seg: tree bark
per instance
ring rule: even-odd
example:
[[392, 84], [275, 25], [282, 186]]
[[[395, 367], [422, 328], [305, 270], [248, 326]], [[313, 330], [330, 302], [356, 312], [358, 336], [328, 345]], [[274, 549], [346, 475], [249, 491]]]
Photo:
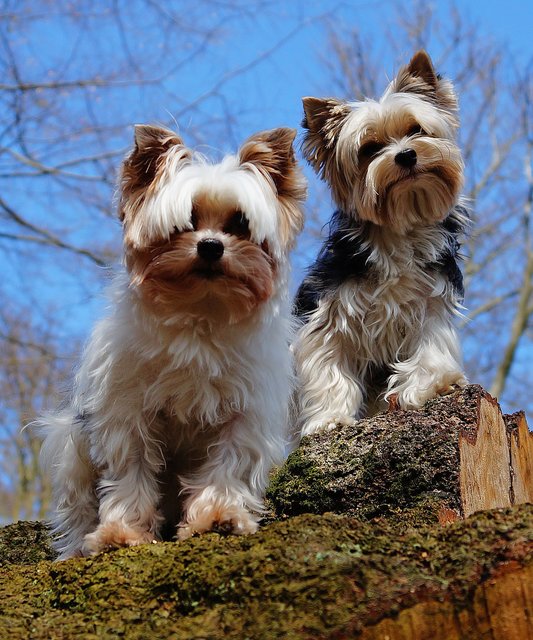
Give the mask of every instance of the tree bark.
[[274, 477], [269, 495], [277, 513], [253, 535], [240, 537], [209, 533], [183, 542], [151, 544], [58, 563], [49, 562], [53, 554], [45, 527], [39, 523], [20, 523], [0, 529], [0, 638], [40, 640], [55, 638], [199, 639], [304, 640], [316, 639], [411, 640], [526, 640], [533, 637], [533, 504], [519, 504], [532, 500], [533, 442], [522, 413], [503, 418], [496, 401], [476, 385], [432, 401], [420, 412], [396, 411], [306, 438]]
[[349, 424], [337, 424], [335, 429], [304, 438], [299, 448], [290, 455], [284, 466], [274, 474], [268, 494], [271, 505], [277, 517], [292, 516], [301, 513], [323, 513], [327, 511], [368, 519], [379, 517], [409, 517], [418, 523], [463, 518], [477, 511], [533, 501], [533, 436], [529, 431], [523, 414], [504, 417], [497, 402], [478, 385], [471, 385], [453, 394], [430, 401], [419, 411], [394, 411]]

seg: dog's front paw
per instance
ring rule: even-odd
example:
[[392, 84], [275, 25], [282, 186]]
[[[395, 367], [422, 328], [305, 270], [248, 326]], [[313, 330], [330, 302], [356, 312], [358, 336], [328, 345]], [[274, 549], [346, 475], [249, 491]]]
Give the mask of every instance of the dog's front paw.
[[448, 395], [465, 386], [469, 383], [462, 372], [450, 372], [448, 373], [442, 373], [432, 376], [422, 375], [414, 376], [409, 379], [402, 382], [398, 382], [398, 376], [393, 376], [389, 384], [389, 390], [385, 397], [388, 401], [393, 403], [394, 408], [411, 409], [418, 409], [423, 407], [427, 401], [435, 397]]
[[449, 395], [468, 385], [468, 380], [462, 375], [461, 379], [457, 380], [452, 383], [446, 383], [436, 388], [436, 395], [440, 396], [444, 396]]
[[327, 415], [310, 420], [303, 425], [301, 432], [302, 437], [305, 436], [332, 430], [339, 424], [352, 424], [354, 421], [354, 417], [349, 415]]
[[177, 534], [178, 540], [184, 540], [196, 534], [200, 534], [209, 531], [214, 531], [223, 534], [243, 535], [257, 532], [258, 526], [256, 518], [243, 507], [238, 505], [228, 506], [223, 507], [215, 505], [210, 508], [204, 507], [199, 514], [192, 518], [187, 520], [178, 526]]
[[97, 554], [103, 551], [124, 547], [136, 546], [142, 544], [157, 542], [152, 532], [131, 527], [122, 522], [114, 521], [100, 524], [92, 533], [85, 535], [82, 550], [83, 555], [88, 556]]

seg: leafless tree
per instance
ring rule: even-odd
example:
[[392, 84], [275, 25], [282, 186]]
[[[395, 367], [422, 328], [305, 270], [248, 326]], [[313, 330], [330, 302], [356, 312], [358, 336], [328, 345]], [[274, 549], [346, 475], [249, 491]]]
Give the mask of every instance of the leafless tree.
[[0, 458], [0, 518], [4, 520], [36, 517], [44, 517], [49, 501], [49, 485], [46, 475], [41, 472], [38, 459], [40, 446], [40, 436], [32, 426], [26, 427], [34, 417], [48, 405], [57, 401], [60, 390], [66, 388], [66, 378], [70, 375], [72, 363], [69, 358], [62, 357], [54, 341], [52, 326], [43, 327], [33, 326], [28, 318], [29, 314], [17, 317], [10, 316], [5, 310], [0, 315], [0, 338], [2, 342], [2, 358], [0, 362], [0, 396], [3, 400], [0, 410], [0, 447], [3, 454]]

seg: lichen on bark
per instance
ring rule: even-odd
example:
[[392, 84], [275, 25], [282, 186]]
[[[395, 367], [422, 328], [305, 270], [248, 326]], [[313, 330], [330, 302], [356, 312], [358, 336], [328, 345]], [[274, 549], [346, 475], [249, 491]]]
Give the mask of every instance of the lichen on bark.
[[[267, 497], [277, 517], [292, 516], [303, 513], [323, 513], [329, 511], [365, 519], [393, 516], [401, 511], [417, 509], [421, 518], [423, 505], [439, 505], [459, 512], [461, 508], [459, 490], [459, 432], [466, 434], [473, 430], [476, 416], [471, 412], [483, 392], [480, 386], [473, 385], [451, 397], [437, 398], [418, 411], [396, 411], [349, 424], [338, 424], [332, 429], [305, 437], [283, 466], [273, 474]], [[436, 522], [438, 509], [430, 508], [427, 513], [426, 523]]]
[[56, 563], [41, 561], [31, 565], [11, 565], [0, 568], [0, 636], [14, 640], [58, 637], [65, 638], [203, 638], [276, 639], [357, 637], [361, 630], [416, 604], [421, 598], [446, 600], [455, 611], [468, 606], [474, 588], [504, 565], [531, 566], [533, 550], [533, 506], [527, 505], [510, 509], [485, 512], [447, 526], [422, 527], [399, 534], [395, 525], [383, 520], [371, 523], [340, 515], [304, 515], [269, 524], [252, 537], [223, 537], [213, 533], [179, 543], [162, 543], [112, 552], [92, 558]]

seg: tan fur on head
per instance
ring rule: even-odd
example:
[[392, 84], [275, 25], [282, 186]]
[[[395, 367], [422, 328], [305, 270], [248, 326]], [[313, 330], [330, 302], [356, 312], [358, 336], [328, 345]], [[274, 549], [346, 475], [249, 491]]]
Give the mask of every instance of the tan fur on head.
[[[207, 315], [215, 321], [235, 323], [250, 315], [256, 307], [268, 300], [276, 290], [279, 261], [285, 259], [303, 225], [302, 203], [306, 193], [306, 185], [293, 151], [294, 129], [282, 128], [257, 133], [244, 142], [237, 156], [228, 156], [220, 165], [211, 165], [205, 159], [186, 148], [180, 138], [168, 130], [149, 126], [136, 126], [135, 149], [124, 162], [120, 214], [124, 223], [125, 261], [135, 287], [143, 300], [153, 312], [168, 316], [180, 311], [197, 317]], [[223, 243], [224, 255], [213, 268], [202, 261], [197, 252], [197, 244], [208, 236]], [[247, 233], [234, 232], [230, 219], [241, 216], [249, 225]]]
[[[126, 254], [126, 263], [132, 277], [132, 282], [138, 289], [144, 301], [155, 313], [169, 317], [178, 310], [196, 317], [208, 317], [213, 321], [235, 323], [250, 315], [256, 307], [267, 300], [273, 293], [276, 270], [273, 259], [268, 253], [268, 245], [259, 246], [249, 240], [249, 232], [231, 228], [234, 217], [240, 215], [231, 205], [220, 203], [204, 194], [196, 200], [193, 211], [194, 229], [173, 233], [167, 241], [163, 241], [141, 250], [129, 250]], [[197, 253], [197, 243], [206, 238], [220, 239], [224, 246], [224, 255], [215, 265], [206, 264]]]
[[[303, 144], [303, 154], [320, 176], [330, 185], [334, 199], [341, 210], [357, 218], [393, 228], [397, 233], [404, 233], [420, 224], [431, 224], [442, 220], [456, 203], [463, 185], [463, 164], [456, 140], [457, 120], [457, 100], [452, 84], [437, 75], [427, 52], [419, 51], [399, 72], [378, 101], [369, 99], [350, 103], [329, 98], [303, 98], [305, 117], [302, 125], [307, 129]], [[406, 150], [416, 155], [413, 166], [403, 166], [397, 156]]]

